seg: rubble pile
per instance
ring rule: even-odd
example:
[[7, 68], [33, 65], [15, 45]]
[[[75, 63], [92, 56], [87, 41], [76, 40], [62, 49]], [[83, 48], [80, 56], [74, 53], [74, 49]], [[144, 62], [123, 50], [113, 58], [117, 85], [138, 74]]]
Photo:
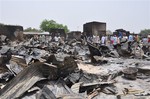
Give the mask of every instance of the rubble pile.
[[117, 49], [113, 50], [108, 46], [102, 45], [97, 47], [87, 41], [87, 44], [76, 40], [69, 41], [64, 44], [59, 44], [59, 42], [43, 43], [38, 42], [34, 42], [32, 39], [21, 42], [9, 42], [9, 44], [3, 43], [1, 44], [0, 53], [0, 90], [0, 99], [12, 99], [16, 98], [23, 99], [129, 99], [129, 97], [135, 99], [150, 99], [150, 66], [149, 55], [149, 51], [143, 49], [143, 53], [137, 49], [132, 48], [134, 49], [132, 52], [128, 52], [125, 43], [117, 45]]

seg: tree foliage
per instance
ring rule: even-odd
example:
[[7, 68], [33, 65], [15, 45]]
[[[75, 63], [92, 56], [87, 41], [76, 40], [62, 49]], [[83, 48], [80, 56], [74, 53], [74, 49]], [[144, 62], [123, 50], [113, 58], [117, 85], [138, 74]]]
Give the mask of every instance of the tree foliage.
[[2, 23], [0, 23], [0, 25], [5, 25]]
[[26, 32], [41, 32], [43, 31], [33, 28], [30, 27], [23, 30]]
[[62, 24], [60, 24], [53, 20], [48, 20], [46, 19], [42, 21], [40, 25], [40, 29], [44, 31], [50, 31], [50, 29], [64, 29], [66, 33], [70, 31], [69, 30], [67, 26]]
[[144, 29], [143, 31], [142, 29], [140, 33], [141, 37], [148, 37], [146, 36], [150, 35], [150, 29]]

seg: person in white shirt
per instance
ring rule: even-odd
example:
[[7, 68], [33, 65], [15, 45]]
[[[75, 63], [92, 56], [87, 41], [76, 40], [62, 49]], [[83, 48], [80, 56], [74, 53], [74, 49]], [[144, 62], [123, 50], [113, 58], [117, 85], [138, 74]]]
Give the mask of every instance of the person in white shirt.
[[99, 44], [100, 43], [100, 39], [98, 35], [94, 38], [96, 39], [96, 44]]
[[56, 35], [54, 38], [55, 43], [56, 41], [57, 43], [59, 39]]
[[118, 38], [115, 34], [113, 37], [113, 44], [115, 50], [117, 47], [118, 42]]
[[93, 41], [92, 39], [93, 43], [96, 43], [96, 37], [97, 36], [93, 35]]
[[106, 44], [106, 38], [107, 37], [103, 36], [101, 38], [101, 44], [104, 45]]

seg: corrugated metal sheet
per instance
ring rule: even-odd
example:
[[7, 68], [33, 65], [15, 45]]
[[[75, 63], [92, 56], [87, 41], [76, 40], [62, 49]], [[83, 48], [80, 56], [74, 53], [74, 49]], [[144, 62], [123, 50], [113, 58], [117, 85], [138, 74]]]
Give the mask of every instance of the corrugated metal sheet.
[[81, 82], [77, 83], [76, 82], [73, 86], [72, 84], [71, 90], [75, 93], [79, 93], [80, 85], [83, 83]]

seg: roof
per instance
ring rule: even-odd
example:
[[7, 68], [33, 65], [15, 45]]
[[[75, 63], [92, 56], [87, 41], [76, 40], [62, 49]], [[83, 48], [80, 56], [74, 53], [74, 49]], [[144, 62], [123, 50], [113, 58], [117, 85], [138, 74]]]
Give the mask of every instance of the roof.
[[91, 22], [85, 23], [88, 24], [107, 24], [104, 22], [93, 21]]
[[23, 34], [28, 35], [26, 34], [37, 35], [49, 35], [49, 32], [23, 32]]

